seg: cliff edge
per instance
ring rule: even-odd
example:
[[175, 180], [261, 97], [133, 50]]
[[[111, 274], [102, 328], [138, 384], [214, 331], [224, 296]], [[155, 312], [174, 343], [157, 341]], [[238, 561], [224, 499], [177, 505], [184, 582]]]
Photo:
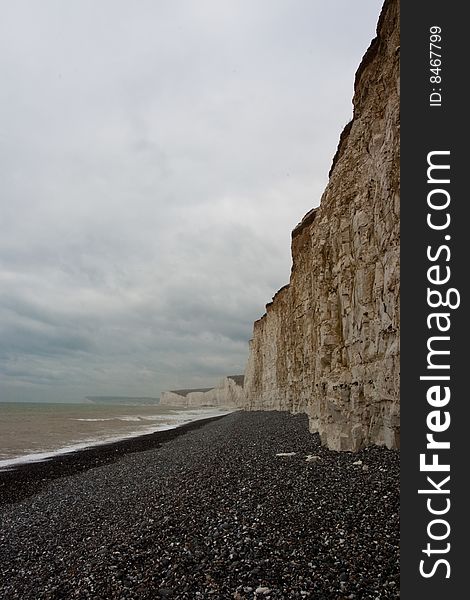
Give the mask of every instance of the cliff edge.
[[355, 450], [370, 444], [399, 446], [399, 128], [399, 0], [386, 0], [377, 27], [377, 34], [366, 53], [356, 74], [353, 103], [353, 118], [343, 131], [330, 173], [330, 178], [319, 207], [309, 212], [292, 233], [292, 266], [290, 283], [279, 291], [267, 306], [265, 315], [255, 323], [245, 377], [246, 409], [273, 409], [308, 413], [311, 431], [318, 431], [324, 443], [336, 450]]
[[175, 390], [162, 392], [160, 399], [160, 404], [181, 407], [221, 407], [234, 408], [243, 406], [245, 402], [244, 387], [244, 375], [230, 375], [221, 379], [214, 388]]

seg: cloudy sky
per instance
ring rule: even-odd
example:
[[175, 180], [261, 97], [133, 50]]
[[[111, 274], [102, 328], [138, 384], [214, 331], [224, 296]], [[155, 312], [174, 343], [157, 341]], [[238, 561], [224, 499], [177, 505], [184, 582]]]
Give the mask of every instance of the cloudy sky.
[[86, 395], [158, 395], [162, 389], [211, 385], [222, 375], [243, 372], [253, 324], [277, 289], [288, 281], [290, 268], [290, 231], [310, 208], [318, 204], [342, 127], [350, 119], [354, 72], [374, 33], [381, 0], [67, 0], [0, 0], [0, 400], [79, 400]]

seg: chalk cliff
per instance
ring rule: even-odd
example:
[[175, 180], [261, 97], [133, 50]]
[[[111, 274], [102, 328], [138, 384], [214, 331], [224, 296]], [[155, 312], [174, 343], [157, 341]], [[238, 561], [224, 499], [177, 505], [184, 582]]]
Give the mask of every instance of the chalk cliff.
[[353, 118], [342, 133], [330, 173], [330, 178], [318, 209], [310, 211], [292, 233], [292, 266], [290, 283], [279, 291], [267, 306], [265, 315], [255, 323], [245, 377], [246, 409], [274, 409], [308, 413], [311, 430], [319, 432], [323, 442], [333, 449], [354, 450], [372, 443], [395, 447], [399, 445], [399, 88], [399, 0], [386, 0], [378, 23], [377, 32], [356, 73], [353, 103]]
[[160, 398], [160, 403], [166, 405], [186, 407], [202, 407], [209, 406], [234, 408], [239, 407], [245, 404], [245, 400], [243, 384], [244, 375], [233, 375], [222, 378], [216, 387], [196, 390], [179, 390], [163, 392]]

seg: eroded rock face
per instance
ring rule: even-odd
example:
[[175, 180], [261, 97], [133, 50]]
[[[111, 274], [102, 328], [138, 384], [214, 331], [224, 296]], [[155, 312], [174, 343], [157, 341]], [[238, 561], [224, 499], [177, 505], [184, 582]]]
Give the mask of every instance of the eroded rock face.
[[160, 399], [160, 403], [165, 405], [187, 407], [224, 407], [231, 408], [240, 407], [245, 404], [245, 398], [243, 385], [244, 375], [225, 376], [215, 388], [200, 390], [183, 390], [162, 392]]
[[324, 443], [336, 450], [356, 450], [371, 443], [399, 447], [399, 85], [399, 4], [397, 0], [386, 0], [377, 29], [377, 36], [369, 48], [356, 74], [353, 119], [343, 132], [330, 174], [330, 179], [318, 209], [309, 212], [292, 233], [292, 269], [290, 283], [278, 292], [262, 318], [255, 322], [245, 377], [246, 407], [250, 409], [274, 409], [308, 413], [312, 431], [318, 431]]

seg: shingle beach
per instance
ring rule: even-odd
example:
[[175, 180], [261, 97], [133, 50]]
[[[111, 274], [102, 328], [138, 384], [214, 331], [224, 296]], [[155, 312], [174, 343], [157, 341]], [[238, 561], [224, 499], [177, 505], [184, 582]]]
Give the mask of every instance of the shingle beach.
[[12, 472], [0, 473], [0, 599], [17, 599], [198, 599], [307, 598], [318, 600], [399, 598], [399, 452], [373, 446], [356, 454], [332, 452], [321, 446], [317, 435], [309, 433], [306, 416], [272, 412], [238, 413], [138, 440], [114, 444], [112, 450], [104, 446]]

